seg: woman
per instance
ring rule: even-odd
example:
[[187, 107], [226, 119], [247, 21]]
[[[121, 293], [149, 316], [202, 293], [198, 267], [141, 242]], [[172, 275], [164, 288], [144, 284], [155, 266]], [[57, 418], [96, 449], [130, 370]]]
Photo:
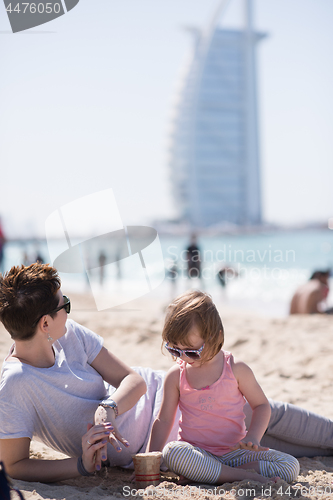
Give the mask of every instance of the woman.
[[[127, 448], [129, 443], [120, 434], [115, 423], [115, 417], [123, 414], [133, 407], [146, 391], [146, 384], [140, 375], [116, 358], [102, 346], [102, 340], [90, 331], [71, 321], [67, 322], [67, 315], [70, 311], [70, 300], [61, 293], [60, 280], [55, 269], [47, 265], [35, 264], [28, 267], [14, 267], [0, 281], [0, 319], [15, 341], [3, 366], [1, 382], [0, 403], [1, 456], [11, 477], [25, 480], [50, 482], [91, 473], [101, 468], [101, 451], [107, 441], [118, 450], [120, 441]], [[53, 447], [68, 454], [72, 458], [56, 461], [29, 459], [30, 442], [33, 436]], [[93, 421], [95, 412], [100, 403], [109, 404], [108, 422], [93, 426], [88, 423]], [[110, 387], [116, 388], [110, 400]]]
[[[145, 450], [152, 424], [158, 412], [161, 403], [164, 372], [143, 368], [129, 368], [102, 346], [102, 339], [86, 328], [67, 318], [70, 308], [70, 300], [62, 295], [59, 278], [54, 267], [37, 263], [26, 267], [14, 267], [0, 279], [0, 319], [15, 342], [3, 365], [0, 389], [0, 453], [9, 475], [17, 479], [32, 481], [52, 482], [89, 474], [100, 469], [102, 461], [107, 458], [110, 465], [131, 466], [131, 455]], [[261, 444], [298, 456], [333, 455], [333, 422], [290, 405], [270, 401], [273, 416]], [[31, 438], [40, 440], [52, 448], [66, 454], [71, 458], [60, 460], [44, 460], [28, 458]], [[167, 440], [176, 440], [178, 430], [175, 424]]]

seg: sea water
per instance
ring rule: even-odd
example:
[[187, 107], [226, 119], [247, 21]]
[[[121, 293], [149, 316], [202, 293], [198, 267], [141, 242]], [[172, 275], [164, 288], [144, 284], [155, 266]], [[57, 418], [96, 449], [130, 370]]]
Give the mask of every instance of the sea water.
[[[274, 316], [282, 316], [287, 314], [291, 297], [297, 286], [307, 280], [315, 269], [333, 268], [333, 231], [325, 230], [281, 231], [251, 234], [231, 234], [212, 237], [202, 236], [197, 238], [201, 259], [201, 278], [188, 279], [187, 272], [186, 249], [189, 244], [188, 236], [159, 236], [165, 264], [166, 276], [163, 282], [149, 294], [168, 299], [190, 288], [200, 288], [211, 294], [215, 300], [232, 307], [242, 308], [256, 313]], [[22, 241], [6, 243], [3, 270], [9, 269], [11, 266], [34, 261], [38, 253], [45, 262], [51, 262], [46, 241], [33, 242]], [[107, 255], [108, 247], [99, 248], [96, 243], [89, 258], [91, 262], [91, 267], [96, 267], [95, 276], [89, 278], [100, 284], [100, 293], [106, 292], [109, 286], [117, 281], [120, 291], [134, 289], [136, 283], [131, 277], [122, 275], [120, 259], [117, 274], [109, 272], [106, 266], [102, 283], [98, 261], [101, 250]], [[60, 273], [64, 291], [85, 292], [90, 288], [86, 273], [81, 273]], [[226, 286], [223, 288], [217, 278], [218, 271], [225, 266], [230, 268]], [[326, 305], [333, 305], [333, 291]]]

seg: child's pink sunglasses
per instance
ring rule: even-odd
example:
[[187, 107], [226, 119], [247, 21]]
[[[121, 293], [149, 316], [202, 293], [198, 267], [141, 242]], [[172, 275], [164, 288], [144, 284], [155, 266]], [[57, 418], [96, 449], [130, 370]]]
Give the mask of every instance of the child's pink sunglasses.
[[203, 344], [201, 348], [196, 350], [186, 349], [183, 350], [178, 348], [172, 347], [169, 346], [169, 342], [165, 343], [165, 348], [174, 356], [179, 358], [184, 354], [191, 359], [200, 359], [201, 355], [202, 350], [203, 351], [205, 344]]

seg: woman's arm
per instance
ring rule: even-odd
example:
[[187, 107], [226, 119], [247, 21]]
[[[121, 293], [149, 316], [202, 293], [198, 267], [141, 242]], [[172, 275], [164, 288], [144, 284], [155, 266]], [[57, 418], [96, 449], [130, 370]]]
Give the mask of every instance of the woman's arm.
[[240, 447], [255, 450], [266, 450], [267, 448], [260, 447], [260, 441], [267, 427], [270, 417], [271, 412], [269, 403], [263, 391], [257, 381], [251, 369], [244, 362], [234, 362], [232, 367], [235, 376], [238, 382], [239, 389], [250, 405], [252, 409], [252, 419], [246, 436], [240, 444]]
[[117, 403], [119, 415], [125, 412], [134, 406], [147, 389], [145, 381], [141, 376], [112, 354], [103, 346], [100, 352], [91, 364], [92, 367], [101, 375], [104, 380], [116, 388], [116, 391], [112, 394], [112, 399]]
[[179, 401], [179, 368], [178, 365], [172, 367], [166, 376], [164, 383], [163, 397], [161, 407], [158, 415], [154, 422], [147, 447], [147, 451], [162, 451], [173, 425]]
[[[7, 473], [14, 479], [29, 481], [52, 482], [73, 478], [80, 476], [77, 466], [78, 458], [70, 458], [58, 460], [51, 460], [35, 459], [29, 458], [30, 446], [30, 438], [18, 438], [16, 439], [0, 439], [0, 456], [5, 465]], [[97, 451], [104, 446], [103, 440], [105, 440], [110, 431], [106, 425], [101, 425], [97, 426], [92, 426], [82, 438], [82, 451], [83, 449], [82, 461], [86, 471], [91, 473], [95, 470], [94, 457]], [[94, 444], [91, 446], [86, 443], [89, 441]]]
[[[134, 406], [147, 389], [144, 379], [137, 373], [125, 364], [103, 347], [91, 365], [102, 377], [104, 380], [116, 388], [116, 390], [112, 395], [112, 399], [117, 405], [119, 415], [126, 412]], [[119, 433], [116, 423], [116, 416], [114, 410], [98, 407], [95, 413], [95, 424], [110, 423], [113, 425], [113, 430], [109, 433], [108, 440], [117, 451], [121, 453], [121, 448], [119, 445], [119, 441], [126, 446], [129, 446], [128, 440]], [[105, 444], [97, 450], [95, 458], [95, 469], [100, 470], [102, 460], [106, 460], [107, 456], [107, 444]]]
[[[76, 477], [80, 475], [77, 468], [77, 458], [71, 458], [60, 460], [42, 460], [29, 458], [30, 438], [0, 439], [0, 455], [5, 464], [6, 470], [11, 477], [22, 480], [52, 482]], [[141, 376], [128, 367], [105, 349], [103, 348], [91, 364], [107, 382], [117, 388], [112, 397], [118, 406], [119, 414], [124, 413], [133, 406], [146, 391], [146, 385]], [[87, 422], [89, 430], [82, 438], [82, 463], [87, 472], [92, 472], [101, 467], [101, 455], [106, 455], [106, 445], [109, 440], [115, 447], [119, 445], [113, 433], [114, 431], [117, 438], [126, 444], [126, 440], [122, 438], [118, 432], [115, 424], [114, 415], [110, 423], [114, 423], [112, 427], [106, 422], [95, 422], [99, 425], [93, 425]]]

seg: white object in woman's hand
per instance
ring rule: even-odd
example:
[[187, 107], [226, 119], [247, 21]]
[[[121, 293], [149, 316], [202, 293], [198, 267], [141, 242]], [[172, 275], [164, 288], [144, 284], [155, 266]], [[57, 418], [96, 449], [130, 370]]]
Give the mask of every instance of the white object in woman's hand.
[[[111, 424], [113, 428], [108, 437], [108, 442], [110, 442], [117, 452], [121, 452], [122, 448], [120, 446], [119, 442], [123, 444], [127, 447], [130, 446], [128, 442], [120, 433], [117, 428], [115, 421], [116, 421], [115, 413], [112, 408], [107, 409], [99, 405], [95, 413], [95, 424], [105, 424], [103, 425]], [[96, 468], [98, 470], [97, 466], [101, 465], [101, 461], [105, 461], [107, 458], [107, 443], [105, 443], [104, 446], [99, 449], [96, 454]]]

